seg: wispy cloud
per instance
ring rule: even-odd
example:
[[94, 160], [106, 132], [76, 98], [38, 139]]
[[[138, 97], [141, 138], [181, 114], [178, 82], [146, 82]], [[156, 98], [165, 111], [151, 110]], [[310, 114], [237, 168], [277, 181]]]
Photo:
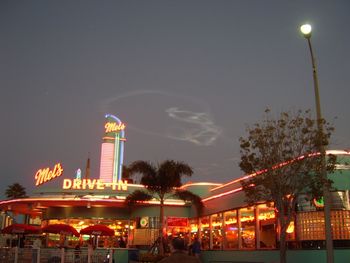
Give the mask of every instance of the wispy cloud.
[[[143, 108], [133, 107], [132, 113], [136, 116], [142, 116], [143, 119], [153, 119], [156, 114], [160, 121], [154, 122], [153, 126], [148, 128], [144, 125], [140, 129], [140, 123], [131, 120], [127, 120], [128, 128], [141, 133], [165, 138], [169, 138], [174, 140], [185, 141], [202, 146], [208, 146], [213, 145], [218, 138], [222, 133], [222, 128], [215, 124], [213, 119], [210, 115], [210, 110], [207, 103], [196, 98], [160, 91], [152, 90], [135, 90], [105, 100], [100, 104], [100, 108], [104, 111], [114, 112], [121, 105], [135, 105], [141, 101], [143, 105], [148, 105], [147, 108]], [[155, 100], [162, 103], [154, 103]], [[163, 116], [158, 113], [165, 113]], [[175, 104], [180, 106], [171, 106]]]
[[222, 130], [219, 126], [215, 125], [213, 121], [207, 113], [195, 112], [180, 109], [175, 107], [171, 107], [166, 110], [169, 117], [177, 121], [181, 125], [176, 125], [176, 128], [169, 131], [168, 137], [179, 140], [188, 141], [197, 145], [207, 146], [211, 145], [215, 142], [222, 132]]

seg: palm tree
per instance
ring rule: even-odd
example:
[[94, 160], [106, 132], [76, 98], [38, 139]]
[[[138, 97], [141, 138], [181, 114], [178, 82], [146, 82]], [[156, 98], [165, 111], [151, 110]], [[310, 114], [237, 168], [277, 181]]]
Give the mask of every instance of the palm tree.
[[148, 201], [152, 199], [157, 199], [160, 203], [159, 230], [160, 243], [159, 244], [159, 254], [163, 255], [164, 251], [163, 244], [163, 231], [164, 209], [164, 202], [166, 198], [172, 196], [177, 197], [185, 201], [189, 201], [195, 206], [199, 215], [204, 207], [200, 197], [188, 191], [180, 189], [178, 188], [182, 185], [181, 180], [182, 175], [191, 176], [193, 173], [192, 167], [182, 162], [178, 162], [171, 160], [167, 160], [157, 165], [144, 161], [134, 161], [129, 167], [130, 174], [140, 173], [142, 175], [140, 183], [144, 185], [146, 190], [136, 190], [127, 197], [125, 202], [131, 207], [141, 201]]
[[132, 177], [132, 174], [131, 174], [128, 166], [124, 165], [122, 165], [122, 180], [126, 180], [129, 183], [133, 183], [134, 181]]
[[24, 187], [18, 183], [14, 183], [14, 184], [8, 186], [8, 188], [6, 190], [5, 194], [9, 199], [13, 199], [26, 197], [26, 192]]

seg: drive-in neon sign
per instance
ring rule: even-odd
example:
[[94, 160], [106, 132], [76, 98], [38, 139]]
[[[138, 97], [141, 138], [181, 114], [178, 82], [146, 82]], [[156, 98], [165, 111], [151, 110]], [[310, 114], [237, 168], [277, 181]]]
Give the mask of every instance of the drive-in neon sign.
[[107, 122], [105, 125], [105, 131], [106, 133], [113, 132], [117, 132], [121, 131], [125, 129], [125, 124], [123, 123]]
[[56, 163], [53, 169], [48, 168], [50, 167], [40, 169], [36, 172], [35, 177], [36, 182], [35, 185], [38, 186], [51, 180], [62, 175], [63, 173], [63, 169], [60, 163]]
[[113, 190], [121, 190], [126, 191], [127, 189], [127, 181], [124, 181], [120, 180], [117, 182], [112, 182], [108, 183], [103, 181], [99, 179], [64, 179], [63, 184], [63, 189], [82, 190], [88, 189], [91, 190], [103, 190], [107, 188], [111, 188]]

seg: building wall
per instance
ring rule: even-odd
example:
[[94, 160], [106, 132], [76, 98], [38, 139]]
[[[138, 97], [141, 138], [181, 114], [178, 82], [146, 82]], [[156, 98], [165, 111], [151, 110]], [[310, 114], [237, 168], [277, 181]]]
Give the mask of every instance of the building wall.
[[117, 219], [124, 220], [129, 219], [129, 212], [127, 208], [105, 207], [93, 207], [89, 208], [85, 207], [49, 207], [43, 214], [43, 220], [52, 219], [78, 218], [96, 218], [113, 219]]
[[[133, 218], [145, 216], [155, 217], [159, 217], [160, 211], [160, 210], [159, 206], [145, 206], [141, 207], [137, 207], [136, 209], [133, 209], [130, 216]], [[182, 207], [172, 206], [166, 206], [164, 209], [164, 215], [166, 216], [179, 217], [190, 217], [190, 213], [191, 209], [190, 207], [186, 207], [180, 206]]]
[[[155, 217], [159, 217], [159, 206], [148, 206], [138, 207], [131, 210], [129, 208], [113, 207], [93, 207], [89, 208], [80, 206], [81, 207], [50, 207], [44, 212], [43, 216], [43, 220], [52, 219], [79, 218], [98, 218], [100, 217], [106, 219], [118, 219], [122, 220], [145, 216]], [[166, 216], [181, 217], [189, 217], [191, 207], [185, 207], [167, 206], [164, 211]]]
[[333, 187], [334, 187], [338, 190], [349, 190], [350, 188], [350, 170], [335, 170], [335, 172], [329, 175], [329, 177], [332, 181], [333, 179]]
[[248, 206], [246, 202], [245, 201], [245, 195], [243, 191], [241, 191], [234, 194], [232, 194], [224, 196], [204, 202], [205, 206], [204, 212], [203, 215], [208, 215], [220, 212], [229, 210], [235, 208], [243, 207]]

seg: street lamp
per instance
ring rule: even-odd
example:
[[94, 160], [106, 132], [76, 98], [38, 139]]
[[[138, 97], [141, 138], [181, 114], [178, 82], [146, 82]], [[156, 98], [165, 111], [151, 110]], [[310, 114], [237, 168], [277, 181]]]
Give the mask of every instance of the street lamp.
[[326, 237], [327, 261], [329, 263], [334, 263], [333, 246], [332, 232], [331, 225], [331, 221], [330, 198], [329, 185], [327, 179], [326, 165], [325, 161], [326, 153], [325, 148], [323, 144], [323, 134], [324, 136], [323, 127], [323, 121], [321, 111], [320, 103], [320, 99], [317, 74], [316, 65], [311, 43], [311, 36], [312, 28], [310, 24], [305, 24], [300, 27], [300, 29], [305, 38], [307, 39], [310, 52], [313, 72], [313, 76], [315, 97], [316, 111], [317, 117], [318, 137], [319, 151], [321, 155], [321, 175], [324, 182], [323, 188], [324, 204], [325, 231]]
[[300, 29], [303, 35], [306, 37], [310, 38], [311, 36], [312, 29], [311, 25], [307, 24], [305, 24], [301, 26]]

